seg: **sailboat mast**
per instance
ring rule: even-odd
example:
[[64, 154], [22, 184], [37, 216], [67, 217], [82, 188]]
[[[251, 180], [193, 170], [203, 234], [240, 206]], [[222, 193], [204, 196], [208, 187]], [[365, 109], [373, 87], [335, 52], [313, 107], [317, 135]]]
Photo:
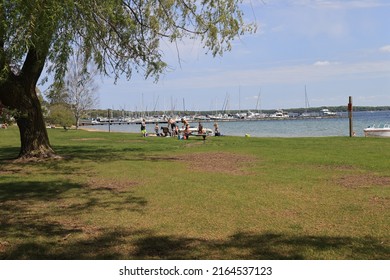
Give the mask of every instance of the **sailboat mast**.
[[306, 85], [305, 86], [305, 113], [307, 113], [307, 110], [310, 106], [307, 94]]
[[241, 87], [239, 84], [239, 113], [241, 113]]
[[261, 96], [261, 87], [257, 98], [256, 109], [254, 110], [258, 111], [259, 114], [259, 110], [258, 109]]
[[156, 102], [155, 102], [153, 111], [156, 113], [158, 112], [156, 110], [159, 99], [159, 97], [158, 95]]

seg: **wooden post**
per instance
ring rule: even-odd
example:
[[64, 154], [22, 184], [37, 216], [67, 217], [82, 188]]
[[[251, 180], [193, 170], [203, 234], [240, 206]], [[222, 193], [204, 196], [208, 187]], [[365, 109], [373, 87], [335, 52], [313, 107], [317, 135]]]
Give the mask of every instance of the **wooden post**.
[[352, 100], [352, 96], [349, 96], [348, 110], [349, 120], [349, 136], [352, 137], [354, 136], [353, 129], [353, 109]]

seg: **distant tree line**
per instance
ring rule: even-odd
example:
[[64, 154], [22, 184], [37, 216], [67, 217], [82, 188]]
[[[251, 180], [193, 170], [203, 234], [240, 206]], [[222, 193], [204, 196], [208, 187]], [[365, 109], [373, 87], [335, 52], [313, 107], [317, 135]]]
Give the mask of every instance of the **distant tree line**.
[[[131, 116], [136, 117], [148, 116], [161, 115], [171, 115], [172, 113], [170, 110], [169, 112], [160, 110], [156, 111], [130, 111], [126, 110], [104, 109], [90, 109], [92, 110], [87, 110], [85, 116], [88, 116], [90, 118], [105, 117], [118, 119], [119, 118]], [[347, 112], [347, 106], [321, 106], [323, 107], [300, 108], [296, 108], [284, 109], [288, 112], [301, 114], [305, 112], [312, 113], [320, 112], [321, 110], [326, 108], [334, 112]], [[353, 109], [355, 111], [390, 111], [390, 106], [354, 106]], [[206, 110], [204, 111], [174, 111], [173, 113], [180, 116], [200, 114], [201, 115], [212, 115], [216, 113], [215, 110]], [[231, 114], [242, 113], [248, 111], [255, 112], [260, 111], [255, 109], [250, 109], [248, 110], [240, 110], [218, 111], [217, 113], [227, 114]], [[265, 110], [261, 110], [262, 113], [269, 114], [274, 113], [277, 109], [269, 109]]]

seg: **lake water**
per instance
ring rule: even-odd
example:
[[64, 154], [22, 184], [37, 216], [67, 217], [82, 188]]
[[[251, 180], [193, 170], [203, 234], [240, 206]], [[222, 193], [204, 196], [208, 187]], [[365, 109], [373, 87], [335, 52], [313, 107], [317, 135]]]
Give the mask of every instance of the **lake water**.
[[[238, 136], [245, 136], [245, 134], [255, 137], [314, 137], [337, 136], [349, 136], [349, 120], [346, 113], [344, 113], [344, 118], [338, 118], [301, 119], [267, 120], [227, 122], [219, 122], [219, 127], [220, 131], [223, 135]], [[390, 111], [382, 111], [378, 112], [353, 112], [353, 129], [357, 136], [364, 136], [363, 129], [373, 124], [390, 123]], [[140, 132], [140, 124], [125, 125], [111, 125], [109, 129], [113, 132], [127, 132], [136, 133]], [[108, 125], [97, 125], [93, 126], [84, 126], [88, 128], [105, 131], [109, 130]], [[213, 129], [213, 122], [203, 122], [203, 127]], [[154, 124], [147, 124], [147, 131], [154, 134]], [[192, 123], [191, 126], [197, 126], [197, 123]]]

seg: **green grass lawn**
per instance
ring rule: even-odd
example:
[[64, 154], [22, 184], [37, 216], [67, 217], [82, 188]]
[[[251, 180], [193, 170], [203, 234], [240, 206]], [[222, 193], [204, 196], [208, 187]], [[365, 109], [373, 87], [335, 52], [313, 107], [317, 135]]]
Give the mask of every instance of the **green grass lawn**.
[[54, 129], [48, 131], [55, 151], [63, 156], [63, 160], [23, 163], [13, 161], [19, 151], [19, 135], [15, 127], [0, 131], [0, 259], [390, 259], [390, 139], [336, 137], [332, 138], [271, 138], [209, 137], [206, 141], [196, 138], [186, 141], [169, 138], [150, 137], [144, 138], [137, 134], [94, 132]]

